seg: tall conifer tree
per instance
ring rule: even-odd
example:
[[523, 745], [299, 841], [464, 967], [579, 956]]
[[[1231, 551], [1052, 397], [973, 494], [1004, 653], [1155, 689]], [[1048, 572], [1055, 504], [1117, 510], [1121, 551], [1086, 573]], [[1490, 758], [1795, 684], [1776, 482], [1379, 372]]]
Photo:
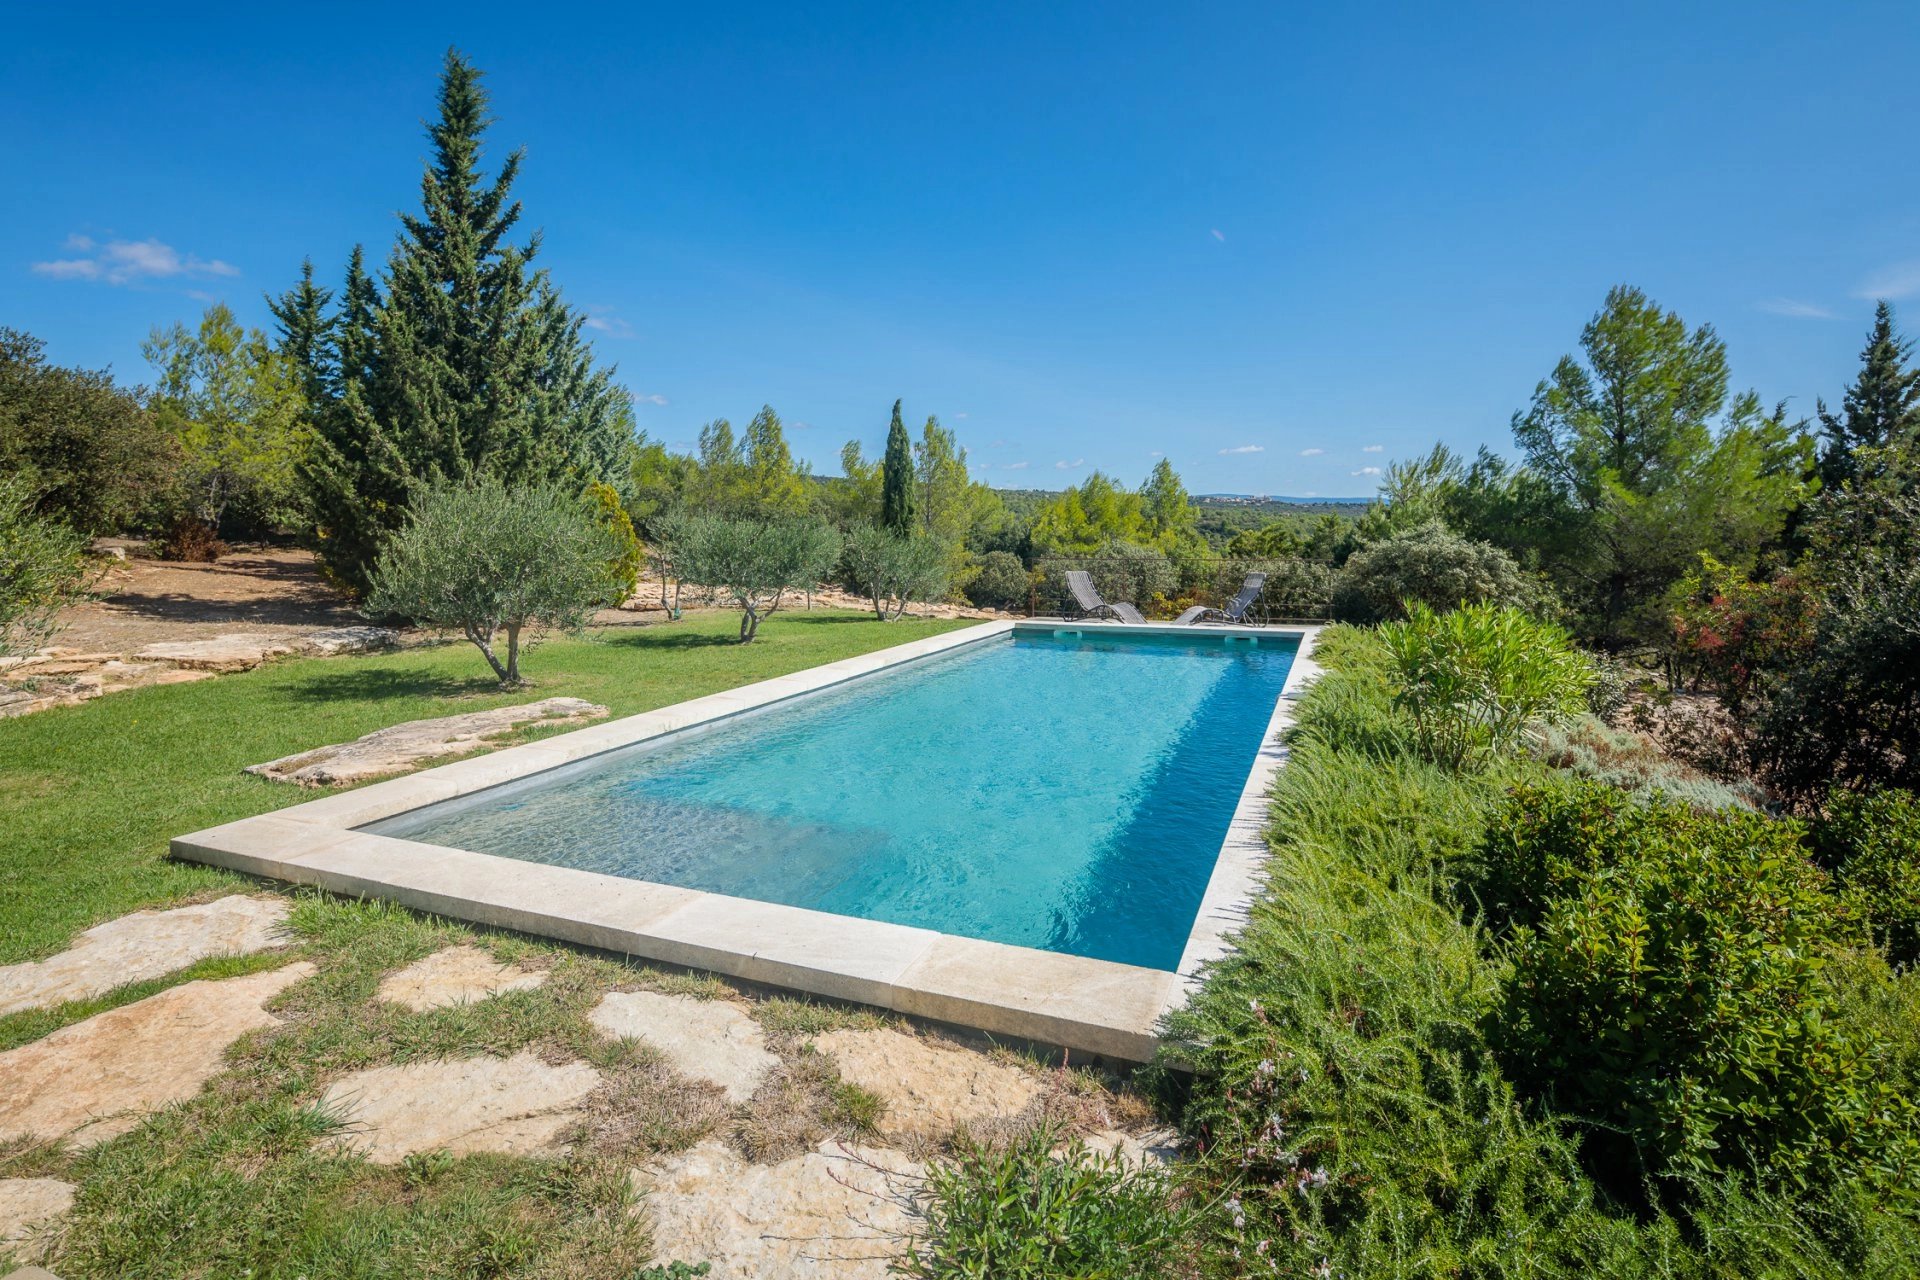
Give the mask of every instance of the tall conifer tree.
[[882, 526], [904, 537], [915, 530], [915, 472], [912, 445], [901, 416], [902, 401], [895, 400], [882, 468]]
[[1844, 394], [1841, 414], [1830, 413], [1822, 402], [1817, 409], [1825, 439], [1820, 456], [1820, 470], [1823, 486], [1830, 489], [1861, 477], [1861, 449], [1920, 448], [1920, 370], [1907, 367], [1914, 343], [1896, 332], [1892, 306], [1883, 300], [1877, 304], [1875, 321], [1862, 354], [1862, 367], [1855, 381]]
[[371, 278], [356, 247], [327, 341], [313, 342], [308, 279], [280, 300], [282, 349], [303, 359], [310, 385], [325, 390], [310, 410], [316, 445], [302, 475], [323, 561], [343, 583], [362, 589], [381, 543], [400, 523], [414, 487], [435, 479], [496, 475], [518, 482], [605, 480], [616, 472], [633, 429], [632, 404], [580, 335], [585, 318], [568, 307], [543, 271], [532, 267], [540, 237], [511, 241], [522, 208], [510, 195], [523, 155], [513, 151], [490, 179], [482, 169], [482, 137], [492, 121], [479, 69], [450, 49], [441, 77], [438, 117], [427, 131], [432, 155], [422, 177], [420, 213], [402, 216], [400, 234], [380, 281]]

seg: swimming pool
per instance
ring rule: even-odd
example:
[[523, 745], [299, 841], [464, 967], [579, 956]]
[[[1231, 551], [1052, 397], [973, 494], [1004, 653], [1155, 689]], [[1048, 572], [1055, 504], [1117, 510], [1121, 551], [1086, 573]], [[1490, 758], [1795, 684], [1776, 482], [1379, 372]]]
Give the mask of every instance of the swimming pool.
[[366, 825], [373, 834], [1161, 970], [1177, 968], [1231, 819], [1298, 648], [1295, 635], [1129, 633], [1091, 627], [1020, 631], [937, 655], [806, 696]]

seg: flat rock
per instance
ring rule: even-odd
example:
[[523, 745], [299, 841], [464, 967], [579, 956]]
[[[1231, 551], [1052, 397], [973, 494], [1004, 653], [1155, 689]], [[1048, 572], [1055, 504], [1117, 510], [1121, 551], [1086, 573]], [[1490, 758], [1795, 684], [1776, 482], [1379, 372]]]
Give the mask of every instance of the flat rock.
[[1180, 1146], [1179, 1134], [1171, 1128], [1160, 1128], [1136, 1135], [1117, 1130], [1108, 1130], [1088, 1135], [1084, 1141], [1091, 1151], [1101, 1154], [1118, 1153], [1124, 1162], [1136, 1168], [1168, 1165], [1178, 1158]]
[[84, 1147], [131, 1130], [142, 1115], [193, 1096], [223, 1066], [225, 1050], [244, 1033], [280, 1023], [261, 1006], [288, 987], [315, 972], [313, 964], [300, 962], [262, 973], [215, 981], [193, 981], [57, 1030], [45, 1038], [0, 1055], [0, 1141], [15, 1138], [53, 1140], [65, 1137]]
[[326, 1142], [331, 1146], [357, 1152], [376, 1163], [391, 1164], [419, 1152], [545, 1154], [558, 1150], [560, 1133], [578, 1117], [578, 1105], [600, 1084], [600, 1073], [582, 1061], [550, 1066], [529, 1050], [507, 1058], [483, 1057], [415, 1063], [364, 1070], [335, 1081], [324, 1093], [320, 1106], [345, 1118], [348, 1128]]
[[373, 626], [342, 626], [310, 632], [301, 637], [298, 642], [301, 648], [312, 654], [326, 656], [372, 652], [396, 648], [399, 642], [399, 633], [393, 629]]
[[25, 1009], [91, 998], [125, 984], [157, 978], [208, 957], [252, 953], [279, 944], [289, 908], [284, 898], [232, 895], [212, 902], [163, 911], [141, 911], [97, 926], [82, 933], [68, 950], [39, 961], [0, 967], [0, 1017]]
[[944, 1136], [958, 1126], [1018, 1115], [1042, 1094], [1042, 1082], [1018, 1067], [997, 1062], [984, 1053], [931, 1041], [890, 1029], [836, 1031], [814, 1038], [815, 1047], [833, 1058], [843, 1078], [885, 1099], [888, 1108], [878, 1124], [881, 1133]]
[[150, 644], [136, 651], [131, 657], [139, 661], [171, 663], [179, 667], [220, 672], [238, 672], [257, 667], [271, 658], [294, 652], [294, 644], [283, 638], [261, 633], [235, 633], [198, 641], [168, 641]]
[[351, 742], [320, 747], [247, 768], [247, 772], [272, 779], [310, 786], [336, 785], [406, 771], [421, 762], [471, 750], [491, 739], [530, 723], [590, 720], [608, 715], [607, 708], [577, 698], [555, 697], [531, 703], [439, 718], [405, 722], [369, 734]]
[[461, 1005], [477, 1002], [507, 992], [537, 988], [545, 982], [547, 975], [500, 963], [482, 949], [467, 944], [442, 949], [386, 977], [380, 984], [377, 997], [418, 1012], [433, 1008]]
[[76, 1190], [72, 1184], [53, 1178], [0, 1178], [0, 1258], [10, 1251], [17, 1261], [39, 1256], [41, 1242], [47, 1233], [70, 1209]]
[[730, 1102], [739, 1103], [748, 1100], [780, 1059], [766, 1048], [765, 1036], [758, 1023], [741, 1007], [725, 1000], [708, 1000], [646, 992], [615, 992], [605, 995], [588, 1017], [596, 1028], [610, 1037], [640, 1040], [660, 1051], [681, 1074], [721, 1086]]
[[644, 1198], [638, 1210], [650, 1219], [656, 1261], [710, 1262], [710, 1280], [886, 1280], [890, 1262], [903, 1255], [919, 1217], [917, 1206], [923, 1168], [897, 1151], [843, 1146], [830, 1140], [816, 1150], [773, 1165], [753, 1165], [714, 1140], [634, 1174], [634, 1185]]

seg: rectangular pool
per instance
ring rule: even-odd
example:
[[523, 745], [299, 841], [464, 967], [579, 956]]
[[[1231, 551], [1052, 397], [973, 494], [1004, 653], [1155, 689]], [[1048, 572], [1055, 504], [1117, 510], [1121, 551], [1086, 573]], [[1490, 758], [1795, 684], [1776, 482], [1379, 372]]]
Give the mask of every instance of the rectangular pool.
[[801, 696], [361, 826], [372, 834], [1167, 971], [1177, 969], [1224, 839], [1299, 647], [1298, 634], [1127, 632], [1090, 625], [1083, 630], [1022, 628]]

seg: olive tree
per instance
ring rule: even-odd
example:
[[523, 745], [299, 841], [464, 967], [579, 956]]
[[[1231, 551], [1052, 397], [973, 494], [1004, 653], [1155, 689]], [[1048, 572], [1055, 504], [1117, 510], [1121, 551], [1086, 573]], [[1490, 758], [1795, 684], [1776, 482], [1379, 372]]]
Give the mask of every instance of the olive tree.
[[[442, 482], [422, 488], [410, 505], [404, 525], [387, 540], [376, 563], [365, 607], [369, 614], [402, 616], [432, 626], [458, 630], [481, 651], [503, 686], [522, 685], [518, 658], [530, 624], [575, 629], [619, 590], [612, 567], [620, 553], [612, 534], [572, 489], [558, 486], [510, 487], [493, 477], [463, 482]], [[505, 659], [496, 651], [496, 640], [504, 633]]]
[[699, 584], [728, 597], [742, 612], [739, 635], [740, 643], [752, 642], [762, 621], [778, 608], [785, 591], [805, 588], [827, 577], [840, 555], [839, 533], [823, 523], [808, 519], [765, 520], [716, 516], [696, 516], [682, 522], [674, 534], [673, 565], [680, 579]]
[[85, 539], [62, 522], [35, 513], [38, 494], [27, 474], [0, 475], [0, 657], [36, 651], [56, 629], [57, 611], [80, 595], [89, 577], [85, 556]]
[[842, 562], [848, 584], [871, 600], [877, 617], [883, 621], [898, 620], [911, 602], [936, 600], [945, 594], [950, 584], [951, 549], [944, 541], [928, 535], [901, 536], [879, 526], [862, 526], [847, 537]]

